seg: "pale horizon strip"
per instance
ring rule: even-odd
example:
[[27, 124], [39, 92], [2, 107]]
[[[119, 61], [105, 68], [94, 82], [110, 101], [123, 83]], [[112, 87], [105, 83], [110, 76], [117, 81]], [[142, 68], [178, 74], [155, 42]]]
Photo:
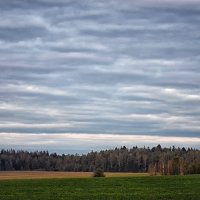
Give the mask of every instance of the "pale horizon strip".
[[117, 147], [124, 146], [131, 147], [135, 146], [144, 147], [142, 146], [150, 147], [155, 146], [159, 144], [162, 146], [167, 147], [173, 146], [180, 147], [191, 147], [200, 148], [200, 138], [196, 137], [188, 137], [166, 136], [162, 136], [140, 135], [131, 135], [109, 134], [98, 134], [76, 133], [66, 133], [50, 134], [44, 133], [40, 134], [26, 133], [0, 133], [0, 147], [5, 146], [11, 148], [20, 147], [24, 148], [45, 149], [51, 150], [53, 148], [54, 150], [58, 149], [78, 149], [82, 147], [81, 149], [88, 149], [88, 153], [90, 150], [103, 149], [101, 150]]

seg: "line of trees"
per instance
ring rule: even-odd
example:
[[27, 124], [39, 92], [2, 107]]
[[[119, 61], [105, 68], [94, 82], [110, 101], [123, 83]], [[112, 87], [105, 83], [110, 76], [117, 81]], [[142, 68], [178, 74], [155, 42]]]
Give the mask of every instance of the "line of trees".
[[31, 152], [20, 150], [21, 151], [9, 150], [1, 150], [0, 155], [0, 171], [25, 170], [34, 170], [57, 171], [93, 171], [97, 168], [101, 168], [103, 171], [112, 172], [148, 172], [152, 175], [156, 175], [158, 173], [163, 175], [194, 174], [200, 174], [200, 150], [189, 148], [188, 149], [182, 148], [162, 148], [159, 144], [157, 147], [149, 148], [143, 148], [133, 147], [129, 149], [124, 146], [124, 147], [101, 151], [99, 152], [93, 151], [86, 154], [79, 155], [75, 154], [59, 155], [55, 153], [51, 154], [47, 151], [39, 151]]

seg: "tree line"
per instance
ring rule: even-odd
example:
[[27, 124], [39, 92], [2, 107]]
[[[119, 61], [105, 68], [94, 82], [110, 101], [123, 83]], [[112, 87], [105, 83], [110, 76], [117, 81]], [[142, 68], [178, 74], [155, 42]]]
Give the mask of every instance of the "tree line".
[[158, 173], [163, 175], [194, 174], [200, 174], [200, 150], [189, 148], [175, 148], [174, 146], [169, 148], [163, 148], [159, 145], [152, 148], [147, 147], [139, 148], [136, 146], [129, 149], [124, 146], [120, 148], [118, 148], [107, 150], [103, 150], [99, 152], [95, 151], [92, 151], [86, 154], [79, 155], [79, 154], [66, 154], [59, 155], [55, 153], [51, 153], [51, 154], [47, 151], [40, 151], [30, 152], [21, 150], [17, 151], [12, 149], [8, 150], [2, 149], [0, 152], [0, 171], [25, 170], [34, 170], [57, 171], [84, 171], [86, 172], [93, 171], [98, 168], [100, 168], [104, 171], [109, 172], [148, 172], [152, 175], [156, 175]]

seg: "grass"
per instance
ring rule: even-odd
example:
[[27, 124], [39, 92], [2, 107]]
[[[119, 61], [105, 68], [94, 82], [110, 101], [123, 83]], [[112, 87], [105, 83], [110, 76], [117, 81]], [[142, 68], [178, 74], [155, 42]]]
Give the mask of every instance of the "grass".
[[90, 172], [57, 172], [39, 171], [3, 171], [1, 172], [0, 173], [0, 180], [4, 180], [23, 179], [41, 179], [58, 178], [87, 178], [92, 177], [92, 173]]
[[[26, 179], [40, 179], [59, 178], [89, 178], [93, 176], [93, 173], [91, 172], [56, 172], [38, 171], [0, 171], [0, 180]], [[148, 176], [148, 173], [115, 173], [107, 172], [105, 173], [106, 177], [124, 177], [141, 176]]]
[[73, 199], [78, 200], [93, 200], [98, 199], [105, 200], [109, 199], [122, 200], [130, 199], [131, 200], [141, 200], [139, 199], [149, 200], [199, 200], [200, 194], [200, 176], [158, 176], [154, 177], [148, 176], [122, 177], [98, 178], [78, 178], [56, 179], [43, 179], [21, 180], [0, 180], [0, 200], [69, 200]]

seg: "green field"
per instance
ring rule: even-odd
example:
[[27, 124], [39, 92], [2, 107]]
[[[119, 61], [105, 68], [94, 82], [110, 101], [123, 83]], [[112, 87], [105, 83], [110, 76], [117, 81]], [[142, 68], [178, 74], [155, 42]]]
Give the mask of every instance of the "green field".
[[185, 200], [200, 200], [200, 176], [164, 176], [166, 177], [158, 176], [155, 177], [147, 176], [145, 177], [127, 177], [93, 178], [79, 178], [57, 179], [46, 179], [24, 180], [0, 180], [0, 200], [56, 200], [67, 199], [65, 200], [75, 199], [79, 200], [83, 199], [87, 200], [102, 199], [102, 200], [113, 199], [115, 200], [120, 199], [122, 200], [127, 199], [134, 200], [132, 199], [161, 200], [178, 200], [176, 199]]

